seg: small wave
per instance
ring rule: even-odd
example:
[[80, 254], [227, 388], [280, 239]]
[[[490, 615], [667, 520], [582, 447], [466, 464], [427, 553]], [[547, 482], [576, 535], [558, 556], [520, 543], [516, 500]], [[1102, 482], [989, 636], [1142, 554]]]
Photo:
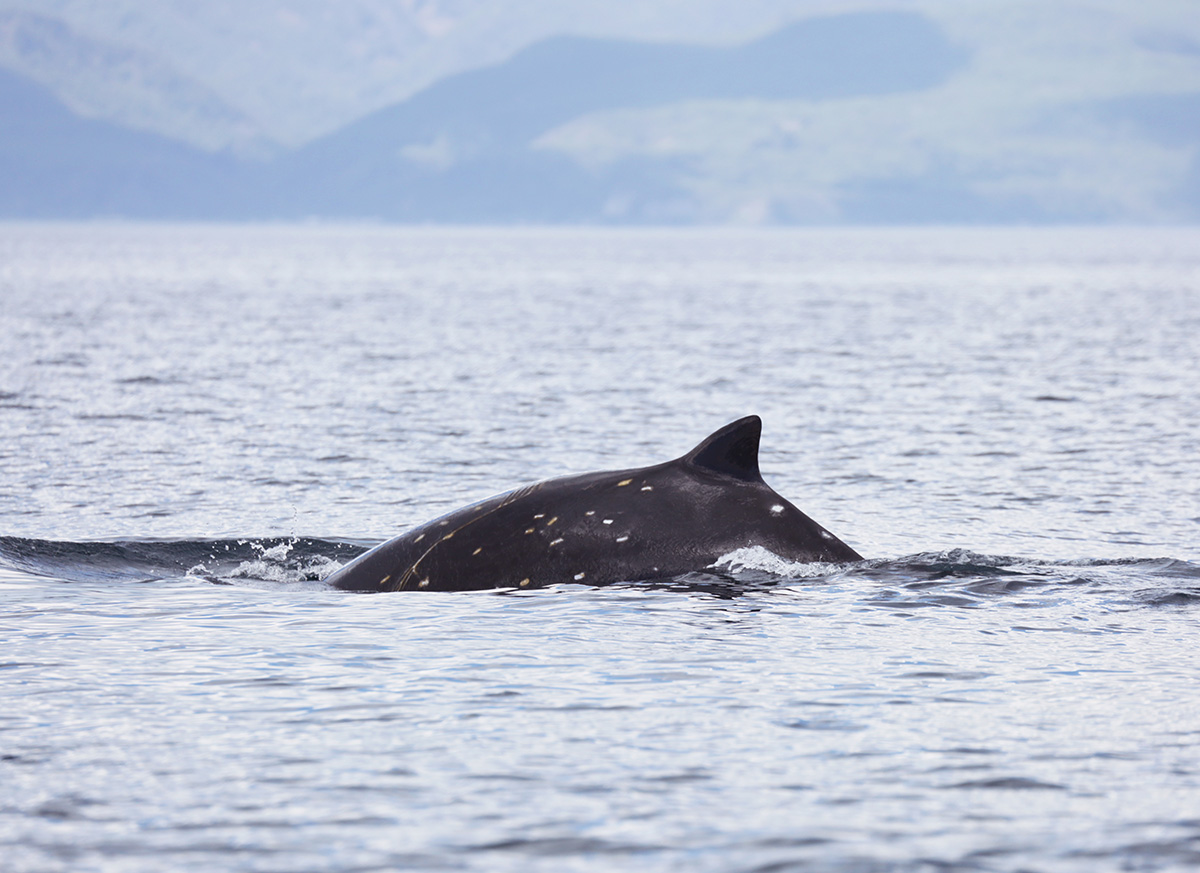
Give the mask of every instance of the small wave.
[[[766, 588], [812, 585], [835, 579], [839, 585], [861, 588], [865, 605], [891, 609], [929, 606], [972, 607], [1019, 598], [1045, 604], [1048, 598], [1098, 597], [1119, 609], [1153, 607], [1200, 608], [1200, 565], [1177, 559], [1040, 560], [980, 553], [959, 549], [843, 564], [789, 561], [760, 546], [731, 551], [705, 570], [651, 583], [628, 583], [643, 588], [683, 588], [707, 591], [721, 597], [743, 597]], [[0, 536], [0, 567], [68, 582], [133, 582], [187, 580], [231, 585], [278, 586], [318, 584], [374, 543], [299, 537], [173, 540], [147, 539], [71, 542]]]
[[71, 582], [113, 581], [117, 582], [188, 579], [227, 583], [239, 580], [257, 580], [277, 583], [320, 580], [366, 549], [365, 545], [343, 541], [308, 538], [262, 538], [190, 540], [132, 539], [105, 541], [68, 542], [0, 536], [0, 563], [27, 573]]
[[1200, 587], [1196, 583], [1200, 567], [1177, 559], [1124, 559], [1042, 560], [982, 554], [962, 549], [931, 553], [924, 553], [888, 560], [872, 560], [859, 565], [847, 576], [877, 582], [872, 604], [890, 607], [933, 606], [977, 607], [998, 598], [1035, 597], [1042, 603], [1049, 597], [1102, 597], [1117, 605], [1187, 605], [1200, 602]]

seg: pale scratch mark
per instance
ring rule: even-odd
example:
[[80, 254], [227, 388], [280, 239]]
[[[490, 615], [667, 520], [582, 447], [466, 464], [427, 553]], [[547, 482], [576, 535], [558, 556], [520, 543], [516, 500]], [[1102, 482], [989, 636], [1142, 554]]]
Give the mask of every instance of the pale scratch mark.
[[525, 530], [525, 534], [527, 535], [532, 534], [535, 532], [535, 528], [529, 528]]
[[652, 491], [654, 487], [647, 485], [642, 487], [640, 490], [643, 491]]
[[555, 524], [559, 517], [555, 516], [545, 523], [547, 527], [549, 527]]
[[480, 548], [476, 548], [472, 554], [474, 555], [478, 555], [482, 552], [482, 547], [478, 547]]
[[556, 545], [563, 542], [563, 538], [560, 537], [550, 542], [549, 545], [552, 546]]
[[392, 577], [390, 574], [381, 579], [378, 583], [380, 587], [384, 586]]
[[626, 479], [617, 483], [617, 487], [623, 487], [628, 485], [632, 483], [633, 479]]
[[414, 544], [419, 543], [425, 538], [425, 533], [421, 533], [414, 541]]
[[623, 535], [625, 536], [618, 537], [615, 542], [621, 543], [625, 542], [629, 540], [629, 536], [627, 535]]

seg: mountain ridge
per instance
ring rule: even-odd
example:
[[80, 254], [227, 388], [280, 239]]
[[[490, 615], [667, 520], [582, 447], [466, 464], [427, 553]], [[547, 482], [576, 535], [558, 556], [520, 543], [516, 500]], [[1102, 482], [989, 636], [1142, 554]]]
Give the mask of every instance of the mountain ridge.
[[[604, 220], [604, 204], [630, 195], [635, 180], [655, 167], [666, 172], [655, 194], [678, 198], [682, 192], [670, 169], [679, 162], [650, 159], [627, 161], [599, 172], [566, 162], [560, 154], [529, 148], [536, 136], [571, 119], [598, 110], [666, 104], [690, 100], [791, 99], [822, 100], [925, 89], [941, 84], [966, 62], [966, 53], [951, 44], [929, 19], [907, 12], [875, 12], [816, 18], [798, 22], [758, 40], [729, 48], [563, 36], [540, 41], [499, 65], [449, 76], [400, 104], [377, 112], [280, 160], [285, 189], [314, 191], [324, 212], [342, 213], [368, 205], [374, 218], [420, 220], [420, 210], [410, 207], [413, 188], [425, 189], [438, 206], [435, 213], [442, 220], [496, 220], [507, 215], [548, 219], [587, 216]], [[480, 174], [506, 177], [510, 188], [481, 192]], [[536, 200], [544, 206], [531, 211], [521, 208]], [[659, 221], [663, 210], [650, 209]]]
[[[928, 14], [892, 9], [808, 17], [734, 46], [563, 35], [540, 40], [502, 61], [446, 76], [398, 103], [379, 109], [301, 147], [269, 155], [200, 150], [151, 131], [80, 116], [29, 76], [0, 71], [0, 217], [53, 219], [110, 216], [223, 220], [363, 219], [410, 222], [839, 223], [1178, 221], [1200, 219], [1199, 56], [1184, 31], [1164, 44], [1165, 24], [1130, 31], [1121, 43], [1100, 27], [1054, 62], [1075, 76], [1037, 77], [1035, 87], [1020, 84], [1031, 72], [980, 41], [987, 20], [948, 32]], [[1103, 58], [1107, 73], [1078, 66]], [[1129, 51], [1139, 62], [1116, 76]]]
[[230, 218], [231, 199], [247, 172], [247, 167], [227, 156], [213, 155], [153, 133], [138, 131], [103, 121], [80, 118], [61, 103], [47, 88], [0, 68], [0, 116], [7, 121], [0, 129], [0, 216], [12, 218], [92, 218], [100, 216], [163, 218]]

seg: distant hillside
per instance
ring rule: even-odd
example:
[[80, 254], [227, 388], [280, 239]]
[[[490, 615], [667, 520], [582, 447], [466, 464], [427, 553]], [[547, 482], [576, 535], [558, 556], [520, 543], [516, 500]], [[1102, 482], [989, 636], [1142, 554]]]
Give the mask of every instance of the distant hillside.
[[[235, 19], [177, 0], [148, 5], [129, 0], [39, 0], [39, 13], [15, 6], [0, 12], [0, 217], [80, 218], [98, 216], [256, 220], [320, 217], [422, 222], [553, 222], [813, 224], [849, 223], [1174, 222], [1200, 220], [1200, 20], [1189, 0], [1014, 0], [976, 5], [953, 0], [889, 0], [897, 9], [862, 11], [863, 0], [688, 0], [699, 20], [681, 23], [669, 14], [679, 0], [648, 0], [639, 14], [616, 15], [602, 0], [433, 0], [397, 7], [392, 0], [266, 0]], [[803, 17], [736, 46], [578, 35], [521, 41], [564, 22], [559, 32], [681, 32], [712, 35], [729, 20], [741, 29], [801, 9], [857, 11]], [[347, 95], [346, 107], [379, 104], [369, 92], [404, 53], [393, 87], [402, 89], [438, 68], [453, 72], [302, 147], [285, 150], [279, 142], [300, 141]], [[306, 40], [326, 53], [307, 71], [295, 66]], [[257, 45], [261, 76], [247, 74], [255, 57], [243, 41]], [[437, 58], [418, 73], [408, 66], [422, 58]]]
[[[1130, 130], [1169, 150], [1169, 154], [1190, 153], [1190, 159], [1185, 162], [1181, 172], [1174, 176], [1168, 189], [1163, 195], [1164, 201], [1181, 215], [1195, 221], [1200, 219], [1200, 91], [1189, 93], [1146, 94], [1099, 102], [1093, 110], [1096, 116], [1118, 129]], [[1200, 61], [1200, 45], [1194, 51]]]
[[[598, 0], [260, 0], [248, 3], [193, 0], [0, 0], [0, 66], [45, 85], [82, 115], [166, 134], [206, 149], [222, 148], [250, 139], [291, 148], [338, 129], [378, 109], [398, 103], [450, 75], [500, 63], [522, 49], [553, 36], [567, 34], [657, 42], [739, 44], [805, 17], [879, 6], [878, 0], [642, 0], [626, 3]], [[886, 5], [900, 8], [914, 0], [887, 0]]]
[[[449, 77], [396, 106], [378, 112], [280, 161], [284, 190], [304, 195], [304, 205], [323, 214], [369, 214], [380, 218], [455, 220], [542, 220], [600, 218], [603, 204], [615, 196], [660, 199], [674, 188], [669, 161], [630, 161], [596, 175], [555, 153], [529, 148], [537, 136], [574, 118], [600, 110], [661, 105], [698, 100], [826, 100], [920, 90], [941, 84], [966, 61], [929, 19], [911, 13], [879, 12], [810, 19], [740, 47], [722, 48], [566, 37], [542, 41], [501, 64]], [[301, 206], [300, 199], [280, 199], [283, 212]], [[645, 218], [667, 219], [661, 210]]]
[[269, 151], [269, 140], [256, 123], [201, 82], [186, 76], [156, 52], [99, 39], [77, 31], [61, 19], [23, 9], [0, 9], [0, 67], [49, 89], [60, 102], [82, 116], [159, 134], [210, 150], [233, 149], [248, 153]]
[[238, 202], [239, 182], [253, 170], [226, 158], [213, 156], [156, 135], [133, 131], [108, 123], [82, 119], [67, 110], [47, 89], [0, 69], [0, 216], [28, 218], [87, 218], [99, 216], [151, 217], [155, 218], [230, 217], [246, 213], [246, 204]]

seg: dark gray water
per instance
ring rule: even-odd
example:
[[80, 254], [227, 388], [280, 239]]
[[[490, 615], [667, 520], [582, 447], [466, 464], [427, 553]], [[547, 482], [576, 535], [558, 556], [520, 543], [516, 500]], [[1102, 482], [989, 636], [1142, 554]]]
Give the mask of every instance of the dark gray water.
[[[8, 225], [0, 228], [0, 850], [4, 871], [676, 870], [680, 871], [1173, 870], [1200, 867], [1200, 496], [1200, 230], [618, 231]], [[353, 595], [329, 590], [320, 579], [369, 544], [461, 504], [552, 474], [654, 463], [682, 453], [715, 427], [751, 411], [765, 418], [762, 465], [767, 482], [867, 557], [858, 566], [789, 565], [761, 554], [665, 583], [460, 594]]]

